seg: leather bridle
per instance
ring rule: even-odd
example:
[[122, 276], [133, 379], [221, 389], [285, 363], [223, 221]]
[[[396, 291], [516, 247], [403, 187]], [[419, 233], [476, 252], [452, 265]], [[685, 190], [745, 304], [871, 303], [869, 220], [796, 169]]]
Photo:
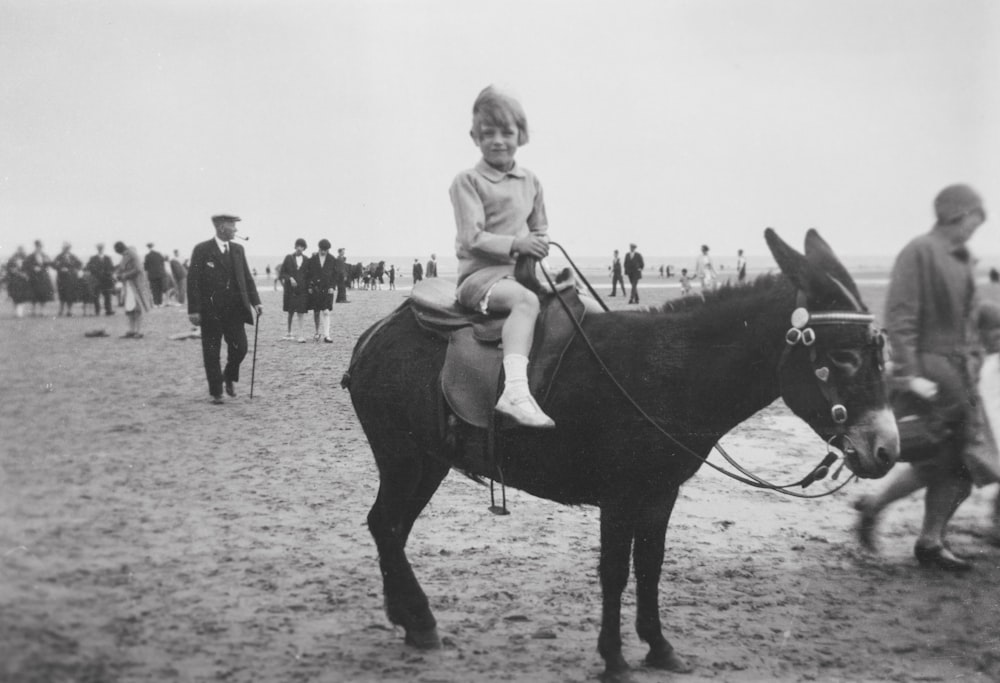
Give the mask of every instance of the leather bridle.
[[[546, 281], [573, 323], [577, 332], [602, 371], [631, 406], [639, 412], [646, 422], [679, 448], [684, 453], [730, 478], [750, 486], [770, 490], [797, 498], [821, 498], [837, 492], [855, 478], [853, 474], [836, 487], [819, 494], [805, 494], [790, 489], [799, 487], [803, 488], [826, 477], [830, 467], [840, 456], [831, 449], [833, 440], [839, 438], [850, 441], [846, 433], [847, 409], [840, 400], [836, 387], [829, 382], [829, 368], [819, 362], [815, 348], [816, 334], [811, 326], [838, 325], [865, 325], [873, 330], [872, 340], [866, 346], [874, 344], [878, 350], [878, 363], [882, 364], [883, 335], [873, 328], [874, 316], [860, 311], [836, 311], [810, 313], [805, 306], [805, 295], [800, 291], [797, 295], [797, 307], [791, 315], [791, 327], [785, 334], [786, 345], [778, 364], [779, 378], [781, 369], [793, 350], [801, 346], [809, 351], [811, 364], [821, 392], [830, 404], [830, 414], [838, 432], [827, 441], [827, 452], [821, 462], [808, 474], [797, 482], [782, 485], [769, 482], [747, 470], [737, 462], [717, 442], [714, 447], [728, 463], [742, 474], [736, 474], [711, 462], [678, 440], [645, 411], [613, 375], [598, 353], [556, 286], [546, 269], [542, 268]], [[550, 241], [549, 246], [559, 248], [580, 280], [605, 311], [609, 309], [560, 244]], [[844, 464], [834, 474], [835, 480]]]

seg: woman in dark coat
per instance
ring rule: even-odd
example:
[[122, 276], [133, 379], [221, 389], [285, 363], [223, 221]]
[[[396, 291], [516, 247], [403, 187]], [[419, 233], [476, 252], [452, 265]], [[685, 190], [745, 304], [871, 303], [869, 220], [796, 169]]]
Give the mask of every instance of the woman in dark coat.
[[31, 290], [32, 316], [42, 315], [44, 311], [44, 305], [54, 299], [54, 289], [48, 272], [51, 262], [43, 250], [41, 240], [34, 241], [35, 250], [26, 258], [25, 265]]
[[[280, 270], [283, 289], [283, 310], [288, 313], [287, 322], [287, 333], [283, 340], [305, 343], [303, 329], [304, 315], [309, 309], [309, 283], [308, 279], [309, 271], [308, 260], [303, 254], [308, 245], [304, 239], [298, 238], [295, 243], [295, 251], [285, 257]], [[292, 326], [293, 316], [298, 318], [298, 336], [293, 336], [292, 331]]]
[[336, 288], [336, 260], [329, 252], [332, 244], [326, 239], [321, 239], [318, 244], [319, 251], [311, 257], [309, 264], [309, 275], [310, 307], [314, 313], [314, 320], [315, 330], [314, 341], [320, 341], [320, 321], [322, 317], [324, 329], [323, 342], [332, 344], [331, 331], [331, 314]]
[[5, 281], [8, 294], [15, 306], [15, 317], [23, 317], [24, 311], [24, 304], [32, 300], [32, 293], [26, 264], [27, 254], [22, 246], [18, 246], [14, 255], [7, 261], [5, 269]]
[[72, 316], [72, 306], [79, 298], [79, 271], [82, 267], [82, 263], [76, 256], [71, 253], [71, 244], [65, 241], [61, 252], [54, 260], [52, 264], [56, 271], [56, 282], [59, 299], [59, 316]]
[[854, 506], [860, 514], [858, 529], [861, 544], [873, 549], [875, 526], [883, 510], [892, 503], [921, 489], [926, 489], [923, 525], [913, 550], [919, 564], [949, 571], [967, 571], [973, 565], [951, 551], [946, 538], [947, 525], [958, 507], [970, 494], [972, 487], [1000, 482], [1000, 463], [992, 431], [988, 428], [977, 388], [981, 345], [974, 321], [978, 307], [972, 257], [965, 243], [987, 218], [980, 195], [966, 185], [952, 185], [941, 191], [934, 202], [937, 221], [931, 231], [912, 239], [899, 254], [893, 267], [885, 309], [885, 325], [892, 349], [893, 371], [897, 381], [912, 392], [934, 402], [935, 410], [949, 427], [954, 436], [934, 447], [933, 456], [896, 468], [878, 493], [858, 499]]

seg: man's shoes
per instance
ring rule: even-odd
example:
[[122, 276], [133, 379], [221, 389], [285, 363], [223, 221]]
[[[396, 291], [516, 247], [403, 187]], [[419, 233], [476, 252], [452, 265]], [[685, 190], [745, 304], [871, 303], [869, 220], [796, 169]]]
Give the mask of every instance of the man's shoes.
[[235, 387], [234, 386], [234, 382], [230, 380], [226, 380], [224, 384], [226, 394], [231, 397], [236, 397]]
[[919, 565], [927, 567], [935, 567], [945, 571], [956, 572], [963, 572], [971, 570], [974, 566], [969, 562], [959, 558], [943, 545], [930, 547], [922, 546], [918, 542], [914, 547], [914, 553]]
[[132, 331], [129, 331], [125, 333], [119, 338], [128, 339], [136, 337], [136, 333]]
[[330, 343], [330, 344], [334, 343], [332, 339], [327, 336], [323, 338], [323, 341], [326, 343]]
[[495, 410], [509, 417], [522, 426], [536, 428], [555, 428], [555, 422], [545, 414], [530, 395], [523, 399], [517, 400], [512, 400], [504, 394], [500, 398], [495, 406]]
[[616, 297], [617, 295], [613, 293], [608, 295], [610, 297]]
[[211, 403], [215, 405], [220, 405], [224, 404], [224, 400], [222, 396], [220, 395], [213, 395], [211, 399]]
[[297, 343], [306, 343], [306, 339], [303, 337], [298, 337], [296, 340]]

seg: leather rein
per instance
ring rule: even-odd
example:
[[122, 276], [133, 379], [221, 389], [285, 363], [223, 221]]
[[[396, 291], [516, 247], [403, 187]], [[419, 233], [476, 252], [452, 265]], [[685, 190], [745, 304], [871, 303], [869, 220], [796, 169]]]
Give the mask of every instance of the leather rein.
[[[810, 313], [805, 306], [805, 295], [800, 291], [797, 295], [797, 307], [791, 315], [791, 326], [785, 336], [786, 345], [782, 352], [778, 367], [779, 372], [793, 350], [800, 347], [808, 350], [820, 391], [830, 405], [830, 415], [835, 425], [836, 433], [827, 440], [827, 452], [821, 461], [806, 476], [795, 482], [787, 484], [774, 484], [747, 470], [728, 454], [717, 441], [713, 447], [739, 474], [717, 465], [694, 451], [671, 434], [632, 397], [627, 390], [614, 376], [598, 353], [583, 329], [582, 325], [571, 313], [569, 308], [546, 269], [542, 268], [546, 281], [573, 323], [575, 328], [601, 370], [625, 399], [647, 423], [686, 454], [726, 476], [751, 487], [769, 490], [793, 497], [809, 499], [819, 498], [834, 494], [857, 477], [853, 474], [837, 486], [818, 494], [804, 494], [790, 489], [798, 487], [804, 488], [826, 477], [830, 468], [841, 456], [833, 450], [833, 441], [839, 438], [851, 442], [846, 432], [847, 409], [840, 400], [836, 387], [828, 382], [830, 369], [819, 363], [814, 345], [817, 337], [813, 327], [833, 325], [864, 325], [870, 328], [874, 321], [872, 314], [855, 311], [837, 311]], [[559, 243], [548, 242], [560, 250], [580, 280], [606, 313], [610, 310]], [[884, 338], [879, 334], [875, 334], [880, 360]], [[833, 479], [837, 479], [846, 461], [833, 474]]]

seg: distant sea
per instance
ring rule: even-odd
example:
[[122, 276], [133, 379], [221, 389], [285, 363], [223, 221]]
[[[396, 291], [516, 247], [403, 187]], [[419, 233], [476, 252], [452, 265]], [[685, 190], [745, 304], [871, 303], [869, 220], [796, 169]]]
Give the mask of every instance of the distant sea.
[[[887, 282], [895, 255], [845, 255], [840, 257], [845, 266], [859, 284], [862, 280], [876, 284], [882, 281]], [[644, 272], [644, 284], [651, 286], [658, 284], [660, 267], [671, 265], [674, 277], [668, 281], [665, 277], [663, 284], [676, 283], [681, 268], [688, 268], [690, 274], [694, 272], [695, 256], [643, 256], [647, 266]], [[360, 262], [365, 264], [385, 260], [386, 266], [395, 265], [397, 270], [397, 282], [404, 284], [410, 280], [414, 261], [414, 256], [391, 256], [353, 255], [348, 252], [348, 261], [352, 263]], [[609, 269], [611, 261], [610, 256], [577, 256], [569, 255], [586, 277], [603, 283], [605, 276], [610, 282]], [[752, 254], [747, 256], [749, 278], [769, 272], [775, 272], [779, 269], [770, 254]], [[256, 269], [259, 278], [265, 277], [265, 270], [269, 265], [273, 274], [276, 266], [281, 263], [285, 255], [256, 255], [248, 245], [247, 255], [250, 266]], [[722, 281], [735, 276], [735, 256], [727, 258], [715, 257], [714, 261]], [[1000, 255], [978, 255], [977, 273], [984, 279], [991, 267], [1000, 268]], [[438, 257], [439, 275], [446, 278], [454, 278], [457, 271], [457, 262], [454, 256]], [[568, 264], [561, 254], [549, 257], [549, 263], [552, 268], [559, 269]], [[424, 257], [420, 261], [425, 267], [428, 257]]]

